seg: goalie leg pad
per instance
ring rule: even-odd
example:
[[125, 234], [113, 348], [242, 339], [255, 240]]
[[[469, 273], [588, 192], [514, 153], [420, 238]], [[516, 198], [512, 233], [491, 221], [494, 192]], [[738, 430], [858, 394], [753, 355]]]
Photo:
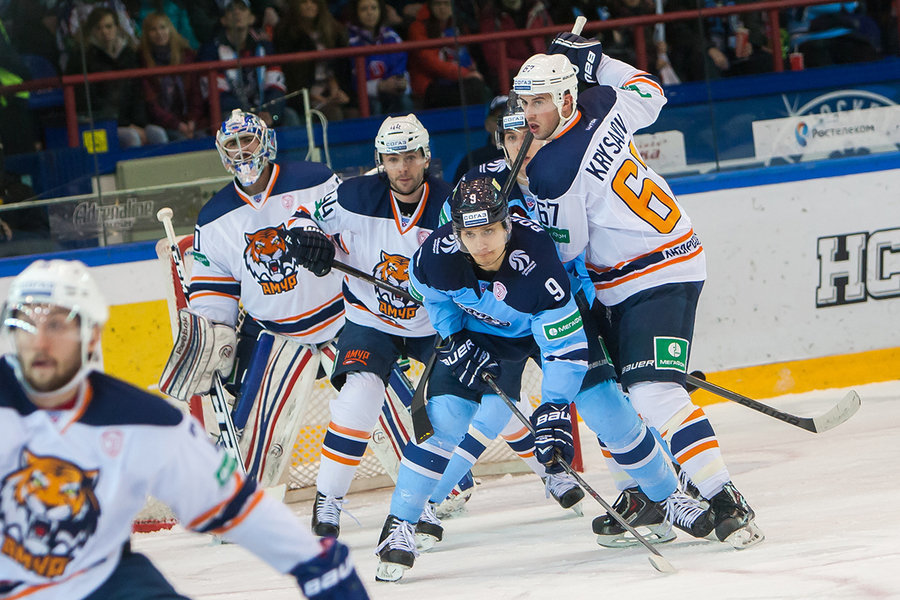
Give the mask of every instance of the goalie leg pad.
[[258, 338], [257, 348], [244, 379], [244, 387], [234, 415], [236, 427], [245, 427], [240, 443], [242, 453], [249, 476], [256, 477], [262, 487], [271, 487], [278, 484], [290, 460], [293, 448], [319, 369], [320, 353], [313, 347], [304, 345], [286, 336], [263, 331]]
[[217, 372], [224, 377], [230, 374], [233, 365], [236, 342], [236, 334], [233, 328], [224, 324], [214, 323], [205, 317], [188, 309], [183, 309], [178, 312], [179, 328], [174, 345], [160, 378], [159, 385], [160, 391], [174, 398], [185, 401], [195, 394], [207, 394], [211, 391], [213, 378]]

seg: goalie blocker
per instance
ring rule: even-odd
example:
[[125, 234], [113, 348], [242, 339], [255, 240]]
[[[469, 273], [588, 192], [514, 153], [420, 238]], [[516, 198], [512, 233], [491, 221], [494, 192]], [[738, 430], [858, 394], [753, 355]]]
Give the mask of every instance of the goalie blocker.
[[185, 308], [178, 311], [178, 323], [179, 327], [175, 342], [159, 381], [159, 390], [171, 397], [187, 402], [194, 395], [208, 394], [213, 387], [213, 379], [216, 374], [226, 377], [231, 373], [234, 361], [236, 341], [236, 331], [230, 326], [213, 322], [204, 316]]

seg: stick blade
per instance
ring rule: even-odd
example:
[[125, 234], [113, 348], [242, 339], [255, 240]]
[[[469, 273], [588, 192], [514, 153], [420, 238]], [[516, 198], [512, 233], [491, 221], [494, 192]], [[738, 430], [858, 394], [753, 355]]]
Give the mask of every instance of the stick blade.
[[647, 557], [652, 566], [658, 571], [665, 574], [673, 574], [677, 572], [675, 568], [667, 559], [660, 555], [653, 554]]
[[812, 420], [817, 434], [834, 428], [848, 420], [858, 411], [861, 405], [861, 400], [856, 391], [851, 390], [832, 409]]

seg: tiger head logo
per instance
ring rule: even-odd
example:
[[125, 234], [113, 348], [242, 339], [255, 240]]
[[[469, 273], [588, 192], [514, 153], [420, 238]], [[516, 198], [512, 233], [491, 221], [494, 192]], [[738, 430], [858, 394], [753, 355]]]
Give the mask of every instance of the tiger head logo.
[[296, 285], [296, 277], [298, 266], [295, 258], [289, 253], [286, 240], [288, 233], [282, 224], [275, 227], [267, 227], [245, 235], [246, 246], [244, 253], [245, 264], [248, 270], [262, 287], [264, 294], [272, 294], [290, 290]]
[[19, 469], [8, 474], [0, 484], [0, 534], [3, 552], [25, 568], [45, 577], [61, 576], [77, 549], [83, 547], [96, 530], [100, 508], [95, 492], [99, 471], [82, 469], [73, 463], [51, 456], [39, 456], [23, 448]]
[[[408, 289], [409, 275], [408, 271], [409, 265], [409, 258], [396, 254], [390, 254], [382, 250], [380, 262], [376, 264], [373, 274], [380, 280], [404, 289]], [[419, 305], [399, 297], [391, 292], [376, 286], [376, 295], [379, 301], [379, 309], [382, 314], [393, 319], [410, 319], [414, 317], [418, 309]]]

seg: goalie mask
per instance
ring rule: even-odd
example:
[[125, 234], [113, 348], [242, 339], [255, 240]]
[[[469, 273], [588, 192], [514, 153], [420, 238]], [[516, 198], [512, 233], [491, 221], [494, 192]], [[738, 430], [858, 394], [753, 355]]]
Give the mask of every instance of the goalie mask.
[[225, 169], [236, 177], [243, 187], [256, 183], [269, 163], [274, 162], [277, 151], [275, 132], [269, 129], [265, 122], [256, 115], [235, 109], [227, 120], [223, 122], [216, 135], [216, 146]]
[[463, 252], [470, 253], [463, 241], [462, 232], [466, 229], [478, 227], [495, 223], [501, 223], [506, 233], [506, 241], [508, 242], [511, 230], [507, 201], [501, 196], [501, 185], [492, 177], [484, 176], [461, 180], [452, 193], [450, 201], [450, 208], [452, 227], [459, 243], [460, 248]]
[[[39, 260], [28, 266], [11, 284], [3, 311], [3, 331], [15, 353], [11, 361], [18, 379], [29, 394], [37, 396], [48, 393], [56, 394], [76, 387], [91, 370], [100, 365], [99, 352], [92, 352], [91, 345], [98, 328], [102, 328], [108, 318], [108, 307], [87, 267], [81, 261]], [[40, 336], [52, 343], [58, 341], [77, 341], [80, 345], [80, 362], [72, 376], [54, 389], [38, 390], [27, 381], [22, 368], [20, 343], [25, 339], [21, 336]], [[49, 358], [50, 366], [60, 366]], [[74, 322], [76, 327], [69, 326]]]
[[[545, 93], [549, 94], [553, 103], [556, 107], [561, 120], [556, 133], [563, 129], [568, 119], [574, 118], [578, 92], [578, 82], [575, 69], [567, 57], [561, 54], [548, 55], [544, 54], [536, 54], [527, 60], [520, 69], [513, 81], [513, 90], [520, 96], [530, 96]], [[567, 92], [571, 95], [573, 109], [572, 113], [568, 118], [563, 115], [564, 98]]]

